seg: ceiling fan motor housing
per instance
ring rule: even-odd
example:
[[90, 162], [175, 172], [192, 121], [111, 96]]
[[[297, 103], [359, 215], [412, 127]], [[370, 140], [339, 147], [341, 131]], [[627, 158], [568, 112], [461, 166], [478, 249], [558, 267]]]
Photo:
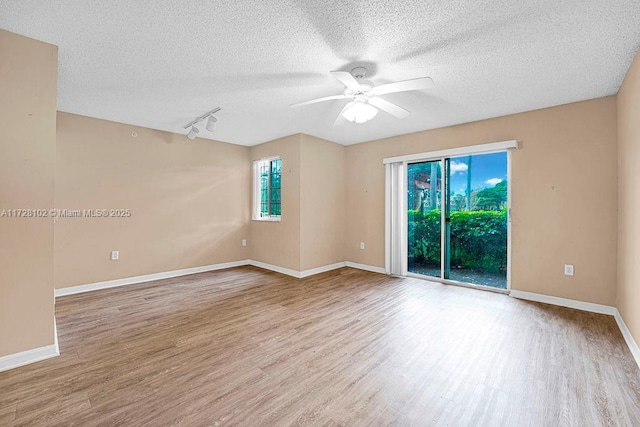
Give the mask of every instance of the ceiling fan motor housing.
[[357, 79], [361, 79], [365, 77], [367, 73], [367, 69], [364, 67], [357, 67], [353, 69], [352, 69], [351, 73], [353, 77], [354, 77]]
[[374, 86], [372, 82], [367, 80], [359, 80], [358, 82], [360, 86], [357, 90], [352, 90], [348, 88], [344, 92], [347, 96], [351, 97], [361, 95], [366, 95]]

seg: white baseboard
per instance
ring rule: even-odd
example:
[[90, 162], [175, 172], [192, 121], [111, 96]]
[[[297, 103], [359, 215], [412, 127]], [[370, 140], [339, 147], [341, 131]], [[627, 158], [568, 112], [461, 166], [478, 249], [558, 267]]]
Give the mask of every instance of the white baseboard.
[[57, 320], [54, 313], [54, 344], [56, 355], [57, 356], [59, 356], [60, 355], [58, 339], [57, 324]]
[[283, 274], [297, 278], [301, 278], [301, 272], [296, 270], [291, 269], [270, 264], [258, 261], [252, 260], [248, 260], [248, 264], [253, 266], [265, 269]]
[[0, 372], [6, 371], [12, 369], [51, 358], [56, 357], [60, 355], [58, 343], [57, 330], [56, 322], [54, 317], [54, 344], [33, 349], [1, 357], [0, 358]]
[[231, 262], [190, 268], [138, 276], [99, 282], [63, 288], [55, 289], [55, 297], [59, 297], [93, 291], [148, 282], [199, 273], [248, 265], [255, 266], [297, 278], [303, 278], [344, 267], [349, 267], [384, 274], [385, 272], [384, 268], [349, 262], [341, 262], [302, 271], [299, 271], [275, 265], [253, 260], [243, 260]]
[[303, 278], [322, 273], [345, 267], [345, 262], [340, 262], [338, 263], [332, 264], [306, 270], [300, 272], [300, 278]]
[[611, 315], [613, 316], [618, 311], [615, 307], [604, 305], [557, 297], [534, 293], [516, 290], [511, 290], [510, 296], [515, 298], [532, 301], [554, 305], [581, 310], [595, 313]]
[[251, 262], [248, 260], [237, 261], [184, 269], [131, 277], [82, 285], [56, 289], [55, 292], [55, 297], [70, 295], [104, 289], [141, 283], [205, 272], [235, 267], [247, 265]]
[[386, 274], [385, 268], [384, 267], [380, 267], [362, 264], [361, 264], [348, 261], [344, 263], [348, 267], [354, 268], [358, 269], [377, 273]]
[[303, 278], [311, 276], [317, 274], [337, 269], [345, 266], [345, 263], [343, 262], [336, 263], [302, 271], [295, 270], [275, 265], [253, 260], [249, 260], [249, 265], [265, 269], [287, 275], [292, 277], [299, 278]]
[[638, 366], [640, 367], [640, 349], [637, 343], [632, 336], [619, 311], [616, 309], [614, 316], [615, 319], [628, 346]]
[[346, 261], [319, 267], [303, 271], [299, 271], [257, 261], [250, 260], [248, 265], [251, 265], [269, 270], [287, 275], [298, 278], [303, 278], [344, 267], [349, 267], [367, 271], [385, 274], [385, 269], [382, 267], [378, 267]]

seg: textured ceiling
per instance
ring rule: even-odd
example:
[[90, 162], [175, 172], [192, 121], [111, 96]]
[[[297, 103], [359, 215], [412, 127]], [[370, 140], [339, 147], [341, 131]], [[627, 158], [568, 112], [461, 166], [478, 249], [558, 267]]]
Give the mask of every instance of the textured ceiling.
[[[183, 124], [217, 106], [222, 107], [216, 132], [210, 135], [202, 126], [200, 136], [249, 146], [299, 132], [347, 144], [557, 105], [616, 93], [640, 43], [640, 3], [636, 0], [432, 0], [395, 1], [311, 0], [140, 0], [2, 0], [0, 7], [0, 28], [59, 45], [59, 110], [184, 134]], [[433, 77], [435, 89], [384, 96], [412, 112], [405, 120], [394, 119], [383, 111], [368, 123], [331, 126], [346, 100], [316, 104], [291, 110], [288, 104], [341, 93], [344, 87], [329, 74], [329, 70], [350, 69], [363, 63], [370, 69], [369, 78], [376, 84], [425, 76]]]

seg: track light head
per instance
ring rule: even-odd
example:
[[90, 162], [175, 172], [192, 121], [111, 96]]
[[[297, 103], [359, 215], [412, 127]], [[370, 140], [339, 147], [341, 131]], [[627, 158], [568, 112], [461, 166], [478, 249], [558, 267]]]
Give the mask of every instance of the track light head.
[[193, 140], [197, 137], [199, 133], [199, 129], [197, 127], [193, 126], [192, 126], [188, 134], [187, 135], [188, 139]]
[[217, 119], [212, 115], [210, 115], [207, 122], [206, 127], [207, 130], [211, 132], [212, 132], [215, 130], [217, 123]]
[[218, 107], [196, 118], [183, 126], [184, 129], [190, 129], [187, 135], [187, 137], [191, 140], [195, 139], [199, 134], [199, 130], [195, 125], [200, 125], [203, 120], [208, 119], [206, 125], [206, 129], [211, 132], [215, 130], [217, 122], [217, 118], [213, 115], [222, 109]]

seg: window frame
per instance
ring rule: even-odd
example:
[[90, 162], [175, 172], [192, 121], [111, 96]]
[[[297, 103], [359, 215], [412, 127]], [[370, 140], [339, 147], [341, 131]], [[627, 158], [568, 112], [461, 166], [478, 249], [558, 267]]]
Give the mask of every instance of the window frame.
[[[282, 217], [282, 156], [272, 156], [259, 159], [253, 161], [253, 196], [252, 219], [255, 221], [280, 222]], [[266, 162], [270, 163], [275, 160], [280, 160], [281, 164], [280, 165], [281, 169], [280, 180], [281, 185], [280, 192], [280, 209], [281, 211], [279, 215], [275, 215], [261, 216], [261, 183], [260, 166]], [[271, 164], [269, 170], [269, 182], [272, 179]]]

